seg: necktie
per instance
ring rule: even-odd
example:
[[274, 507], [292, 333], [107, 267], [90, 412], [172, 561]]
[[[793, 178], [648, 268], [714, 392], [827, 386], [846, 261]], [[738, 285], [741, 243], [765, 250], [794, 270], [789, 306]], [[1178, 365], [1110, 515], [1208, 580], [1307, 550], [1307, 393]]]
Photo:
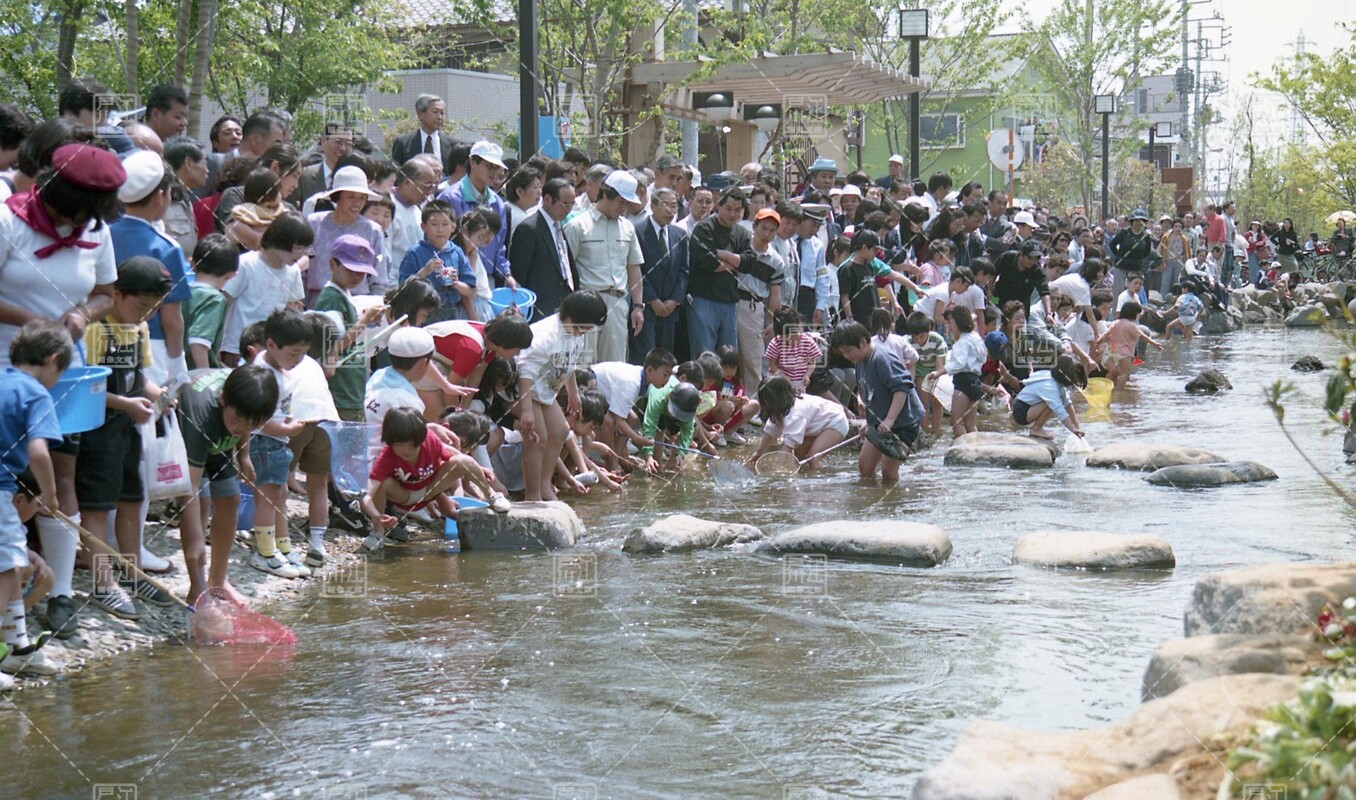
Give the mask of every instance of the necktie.
[[658, 235], [661, 253], [667, 254], [668, 250], [666, 242], [666, 234], [664, 228], [660, 228], [658, 231]]
[[433, 134], [426, 134], [424, 144], [423, 153], [428, 154], [434, 154]]
[[571, 291], [575, 289], [572, 274], [569, 265], [569, 260], [567, 246], [562, 229], [559, 222], [555, 222], [553, 226], [560, 264], [561, 276]]

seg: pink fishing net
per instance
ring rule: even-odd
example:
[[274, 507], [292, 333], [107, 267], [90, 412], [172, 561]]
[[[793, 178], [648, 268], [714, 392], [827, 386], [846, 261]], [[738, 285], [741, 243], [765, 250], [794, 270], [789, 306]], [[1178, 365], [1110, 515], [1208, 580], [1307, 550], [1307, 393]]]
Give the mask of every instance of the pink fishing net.
[[189, 616], [189, 636], [196, 644], [260, 644], [265, 645], [294, 644], [297, 638], [291, 629], [235, 600], [223, 589], [215, 587], [209, 589], [199, 598], [194, 610]]

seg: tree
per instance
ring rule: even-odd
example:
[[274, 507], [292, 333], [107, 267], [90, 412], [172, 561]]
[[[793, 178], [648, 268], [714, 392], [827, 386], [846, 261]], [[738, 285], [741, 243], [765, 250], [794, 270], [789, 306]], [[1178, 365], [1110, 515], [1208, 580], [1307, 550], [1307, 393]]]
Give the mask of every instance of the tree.
[[1043, 159], [1033, 167], [1029, 167], [1021, 184], [1021, 191], [1037, 204], [1061, 213], [1069, 209], [1079, 199], [1085, 168], [1073, 147], [1061, 142], [1047, 148]]
[[1346, 206], [1356, 206], [1356, 104], [1351, 99], [1356, 96], [1356, 26], [1343, 26], [1352, 38], [1347, 46], [1328, 55], [1310, 53], [1278, 61], [1269, 75], [1257, 79], [1256, 84], [1259, 88], [1277, 92], [1297, 110], [1317, 139], [1314, 156], [1322, 168], [1318, 175], [1319, 185]]
[[[1049, 90], [1065, 139], [1072, 145], [1080, 160], [1087, 165], [1080, 192], [1085, 206], [1090, 208], [1096, 175], [1093, 165], [1100, 148], [1099, 126], [1095, 125], [1094, 97], [1109, 94], [1121, 96], [1136, 88], [1139, 76], [1153, 74], [1165, 67], [1177, 36], [1181, 12], [1171, 0], [1062, 0], [1041, 24], [1030, 23], [1022, 50], [1029, 63]], [[1145, 125], [1134, 117], [1128, 103], [1118, 102], [1117, 125], [1127, 134], [1118, 141], [1122, 155], [1136, 149]]]

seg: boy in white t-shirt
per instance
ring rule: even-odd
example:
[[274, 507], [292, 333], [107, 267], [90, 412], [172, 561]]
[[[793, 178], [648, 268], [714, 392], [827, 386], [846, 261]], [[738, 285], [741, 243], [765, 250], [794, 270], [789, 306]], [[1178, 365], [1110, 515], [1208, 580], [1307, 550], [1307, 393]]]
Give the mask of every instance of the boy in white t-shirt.
[[305, 294], [299, 261], [314, 241], [314, 235], [308, 223], [298, 215], [285, 213], [272, 221], [262, 235], [260, 250], [241, 255], [236, 275], [223, 285], [222, 290], [229, 302], [225, 328], [222, 338], [222, 362], [232, 368], [239, 363], [241, 332], [251, 324], [267, 319], [272, 312], [285, 307], [302, 310]]
[[[647, 355], [643, 365], [634, 365], [623, 362], [604, 362], [592, 365], [591, 369], [599, 392], [607, 399], [608, 414], [599, 428], [597, 438], [619, 455], [625, 455], [628, 440], [641, 447], [649, 443], [636, 429], [642, 413], [637, 411], [637, 406], [648, 393], [650, 387], [661, 388], [667, 385], [672, 379], [677, 363], [673, 355], [664, 349], [654, 348]], [[609, 464], [609, 468], [616, 469], [617, 465]]]

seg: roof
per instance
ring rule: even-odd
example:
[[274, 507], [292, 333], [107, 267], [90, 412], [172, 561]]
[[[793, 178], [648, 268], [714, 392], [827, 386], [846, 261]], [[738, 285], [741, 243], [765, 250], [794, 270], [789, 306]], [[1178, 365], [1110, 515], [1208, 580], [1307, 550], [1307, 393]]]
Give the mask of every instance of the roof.
[[[455, 26], [477, 24], [483, 21], [474, 14], [475, 3], [460, 4], [442, 0], [395, 0], [391, 5], [396, 27], [418, 27]], [[498, 22], [510, 22], [516, 19], [517, 5], [513, 0], [488, 0], [488, 15]]]
[[[710, 74], [684, 85], [688, 91], [732, 91], [736, 100], [743, 103], [783, 103], [789, 95], [815, 96], [828, 105], [866, 104], [921, 91], [930, 84], [925, 78], [915, 78], [900, 70], [876, 63], [849, 51], [830, 50], [829, 52], [778, 56], [769, 55], [719, 67]], [[708, 65], [697, 61], [668, 61], [638, 64], [633, 67], [631, 79], [635, 83], [681, 84]]]

